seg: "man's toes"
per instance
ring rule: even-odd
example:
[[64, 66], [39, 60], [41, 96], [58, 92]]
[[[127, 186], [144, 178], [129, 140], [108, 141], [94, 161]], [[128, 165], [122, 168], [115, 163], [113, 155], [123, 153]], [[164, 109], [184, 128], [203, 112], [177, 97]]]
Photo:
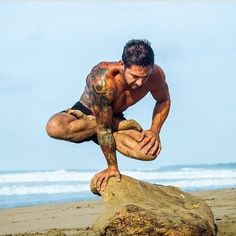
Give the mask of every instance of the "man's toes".
[[74, 116], [78, 119], [86, 117], [86, 115], [82, 112], [79, 110], [67, 109], [69, 110], [66, 110], [67, 113], [73, 115]]
[[88, 115], [87, 114], [86, 119], [90, 120], [94, 120], [95, 118], [96, 117], [92, 115]]
[[132, 129], [136, 130], [140, 132], [142, 131], [142, 128], [140, 124], [136, 121], [132, 119], [128, 120], [124, 120], [120, 122], [118, 126], [118, 130], [127, 130]]
[[132, 119], [128, 121], [130, 122], [130, 123], [133, 129], [134, 129], [141, 132], [142, 131], [142, 127], [141, 126], [138, 122], [133, 119]]

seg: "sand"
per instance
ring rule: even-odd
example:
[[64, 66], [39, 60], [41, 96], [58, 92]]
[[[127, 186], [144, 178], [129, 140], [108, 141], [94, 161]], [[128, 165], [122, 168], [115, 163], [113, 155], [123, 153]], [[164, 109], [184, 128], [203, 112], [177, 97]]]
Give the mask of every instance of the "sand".
[[[45, 205], [0, 210], [0, 235], [46, 235], [52, 236], [59, 235], [66, 235], [95, 236], [91, 228], [93, 222], [102, 212], [104, 208], [102, 200], [100, 201], [90, 201], [66, 203], [61, 204]], [[205, 200], [212, 209], [218, 229], [218, 236], [236, 236], [236, 188], [232, 189], [219, 190], [199, 192], [193, 192], [192, 194], [199, 196]]]
[[218, 230], [217, 236], [236, 236], [236, 187], [231, 189], [219, 190], [200, 192], [193, 193], [193, 194], [198, 196], [205, 200], [212, 210]]

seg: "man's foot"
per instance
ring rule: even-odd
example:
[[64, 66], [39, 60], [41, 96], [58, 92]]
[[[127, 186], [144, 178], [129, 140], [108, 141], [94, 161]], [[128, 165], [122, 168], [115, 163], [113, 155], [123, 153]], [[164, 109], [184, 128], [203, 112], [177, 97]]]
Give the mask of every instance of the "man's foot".
[[127, 130], [131, 129], [136, 130], [140, 132], [142, 131], [142, 127], [141, 126], [138, 122], [133, 119], [129, 119], [131, 120], [124, 120], [120, 121], [117, 125], [117, 130], [119, 131], [123, 130]]
[[86, 115], [82, 112], [79, 110], [69, 109], [68, 108], [65, 112], [72, 115], [78, 119], [82, 119], [80, 118], [84, 119], [91, 120], [95, 119], [95, 117], [91, 115]]

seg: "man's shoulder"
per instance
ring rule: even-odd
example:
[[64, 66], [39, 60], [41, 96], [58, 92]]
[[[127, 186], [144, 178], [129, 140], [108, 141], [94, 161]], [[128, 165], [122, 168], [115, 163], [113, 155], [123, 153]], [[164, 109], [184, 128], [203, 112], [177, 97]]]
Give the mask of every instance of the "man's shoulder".
[[110, 78], [109, 73], [111, 71], [110, 67], [111, 69], [112, 62], [100, 62], [94, 67], [93, 68], [88, 77], [87, 82], [88, 87], [94, 92], [99, 93], [97, 94], [109, 93], [115, 89], [115, 85], [113, 80]]
[[116, 66], [117, 62], [111, 62], [103, 61], [94, 66], [89, 74], [89, 77], [93, 77], [94, 79], [94, 77], [104, 79], [106, 79], [106, 75], [110, 73], [109, 72], [113, 71]]
[[151, 76], [151, 80], [160, 81], [158, 82], [165, 81], [165, 74], [163, 70], [159, 65], [155, 64], [154, 63], [153, 70]]
[[100, 62], [93, 67], [92, 70], [92, 71], [95, 70], [106, 69], [110, 69], [114, 67], [119, 63], [117, 62], [110, 62], [106, 61], [102, 61]]
[[153, 72], [156, 74], [160, 74], [163, 75], [164, 73], [164, 72], [160, 65], [154, 64], [153, 68]]

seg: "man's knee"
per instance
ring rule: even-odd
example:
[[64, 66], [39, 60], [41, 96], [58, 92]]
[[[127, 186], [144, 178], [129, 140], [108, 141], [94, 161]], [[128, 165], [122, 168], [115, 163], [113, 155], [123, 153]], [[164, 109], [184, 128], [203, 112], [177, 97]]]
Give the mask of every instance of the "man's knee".
[[62, 139], [65, 137], [66, 131], [66, 127], [64, 122], [63, 121], [62, 117], [55, 115], [47, 122], [46, 129], [48, 135], [53, 138]]
[[133, 158], [139, 160], [148, 161], [152, 161], [156, 159], [157, 157], [157, 155], [155, 154], [153, 155], [149, 154], [145, 154], [145, 152], [141, 150], [138, 150], [138, 148], [134, 148], [133, 150], [126, 147], [124, 148], [123, 146], [117, 145], [117, 150], [128, 157]]
[[136, 153], [137, 158], [141, 160], [148, 161], [152, 161], [156, 159], [157, 157], [156, 153], [155, 155], [148, 154], [144, 154], [146, 153], [140, 151]]

